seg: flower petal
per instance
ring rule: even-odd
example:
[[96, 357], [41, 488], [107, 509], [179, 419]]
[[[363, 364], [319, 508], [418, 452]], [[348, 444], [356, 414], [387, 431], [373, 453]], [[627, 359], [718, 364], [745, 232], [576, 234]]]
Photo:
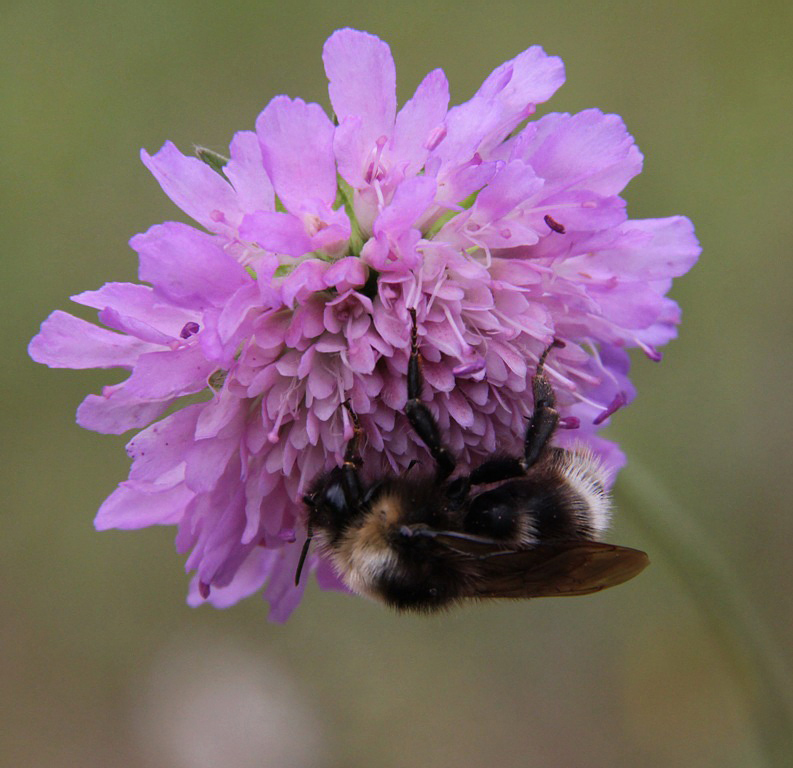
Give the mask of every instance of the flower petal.
[[145, 322], [162, 333], [173, 338], [178, 338], [186, 323], [201, 319], [197, 312], [167, 303], [150, 286], [128, 283], [108, 283], [95, 291], [87, 291], [72, 296], [71, 300], [79, 304], [101, 310], [111, 307], [120, 314]]
[[448, 82], [443, 70], [437, 69], [428, 74], [420, 84], [414, 95], [402, 108], [396, 118], [391, 147], [392, 161], [404, 166], [404, 173], [407, 178], [419, 172], [428, 156], [430, 148], [429, 141], [434, 131], [441, 126], [448, 110], [449, 94]]
[[397, 238], [412, 227], [434, 200], [436, 189], [436, 183], [434, 179], [424, 176], [416, 176], [405, 181], [398, 187], [390, 204], [384, 208], [374, 223], [374, 235], [387, 235], [393, 238]]
[[300, 584], [295, 585], [294, 580], [301, 551], [301, 546], [295, 543], [277, 550], [278, 556], [273, 566], [267, 585], [264, 591], [264, 596], [270, 604], [269, 621], [280, 623], [287, 620], [302, 598], [308, 579], [301, 579]]
[[539, 192], [543, 186], [543, 181], [537, 175], [532, 167], [520, 161], [513, 161], [502, 166], [478, 196], [473, 208], [477, 214], [476, 219], [484, 221], [500, 219], [510, 213], [521, 203]]
[[187, 447], [192, 443], [195, 433], [196, 421], [203, 408], [203, 404], [195, 404], [176, 411], [165, 418], [149, 426], [134, 436], [126, 446], [127, 453], [133, 462], [129, 478], [138, 488], [146, 484], [156, 484], [165, 473], [169, 473], [184, 462]]
[[89, 394], [77, 409], [76, 421], [79, 426], [104, 434], [121, 434], [130, 429], [145, 427], [161, 415], [171, 403], [169, 399], [146, 401], [120, 396], [111, 400], [103, 396]]
[[292, 100], [285, 96], [278, 96], [272, 100], [256, 120], [256, 130], [262, 151], [264, 166], [278, 196], [289, 212], [300, 213], [305, 200], [319, 199], [329, 205], [334, 202], [336, 195], [336, 170], [333, 152], [333, 125], [319, 105], [306, 103], [300, 99]]
[[300, 218], [291, 214], [260, 211], [245, 216], [240, 227], [240, 236], [244, 239], [257, 244], [269, 251], [294, 257], [298, 257], [312, 250], [312, 243]]
[[590, 109], [572, 116], [555, 114], [548, 115], [532, 124], [518, 137], [515, 154], [530, 163], [538, 175], [545, 179], [549, 190], [560, 187], [566, 190], [583, 187], [604, 196], [619, 194], [630, 179], [641, 171], [643, 158], [619, 115], [604, 115], [600, 110]]
[[172, 400], [179, 396], [196, 393], [205, 388], [208, 376], [215, 369], [215, 363], [205, 360], [198, 346], [187, 346], [172, 351], [147, 353], [140, 357], [130, 377], [120, 384], [104, 388], [102, 396], [89, 395], [78, 408], [77, 421], [83, 427], [107, 434], [119, 434], [129, 429], [144, 427], [165, 410]]
[[104, 325], [115, 330], [121, 331], [144, 341], [163, 346], [167, 346], [171, 344], [178, 344], [176, 337], [170, 336], [159, 331], [151, 325], [139, 319], [120, 313], [112, 307], [107, 307], [99, 312], [98, 318]]
[[164, 191], [175, 204], [209, 231], [218, 232], [227, 231], [229, 223], [238, 221], [241, 217], [235, 191], [225, 179], [201, 160], [183, 155], [172, 142], [168, 141], [155, 155], [151, 156], [145, 150], [141, 150], [141, 159], [160, 184]]
[[97, 530], [120, 529], [130, 530], [143, 528], [152, 525], [170, 525], [178, 523], [184, 514], [184, 509], [194, 495], [182, 484], [160, 491], [151, 493], [143, 492], [132, 483], [123, 482], [102, 504], [96, 516], [94, 524]]
[[260, 590], [266, 582], [278, 557], [278, 551], [258, 547], [251, 551], [238, 570], [232, 582], [225, 586], [219, 587], [212, 584], [208, 598], [201, 596], [199, 584], [200, 578], [196, 575], [191, 581], [187, 601], [189, 605], [195, 607], [205, 602], [210, 603], [213, 607], [221, 609], [229, 607]]
[[130, 369], [141, 355], [156, 349], [153, 345], [135, 338], [103, 329], [67, 313], [55, 310], [44, 322], [39, 333], [29, 342], [28, 353], [34, 361], [56, 368], [67, 368], [78, 369], [122, 367]]
[[329, 93], [332, 106], [340, 124], [349, 116], [361, 117], [362, 144], [372, 148], [379, 136], [391, 136], [396, 112], [396, 73], [389, 46], [378, 38], [368, 33], [346, 28], [333, 33], [323, 47], [323, 60], [329, 83]]
[[274, 210], [274, 189], [265, 169], [259, 139], [254, 131], [241, 131], [235, 134], [230, 146], [230, 161], [224, 168], [224, 172], [236, 191], [239, 205], [243, 213]]
[[521, 114], [524, 118], [526, 108], [547, 101], [564, 82], [565, 78], [564, 64], [559, 57], [550, 56], [539, 46], [532, 46], [514, 58], [497, 67], [486, 79], [475, 96], [496, 100], [507, 108], [510, 114], [516, 117]]
[[146, 233], [137, 235], [130, 240], [131, 247], [138, 252], [140, 261], [139, 279], [152, 283], [156, 292], [178, 305], [198, 309], [221, 303], [238, 288], [251, 279], [242, 266], [222, 249], [214, 237], [181, 223], [169, 222], [151, 227]]

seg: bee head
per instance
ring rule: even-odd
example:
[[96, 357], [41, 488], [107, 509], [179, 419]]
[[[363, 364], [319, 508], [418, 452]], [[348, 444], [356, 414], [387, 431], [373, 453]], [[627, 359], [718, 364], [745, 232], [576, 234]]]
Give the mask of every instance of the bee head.
[[325, 533], [332, 539], [338, 538], [358, 515], [358, 510], [350, 508], [345, 495], [341, 472], [340, 468], [335, 468], [317, 479], [311, 492], [302, 498], [308, 509], [307, 523], [315, 531], [320, 531]]

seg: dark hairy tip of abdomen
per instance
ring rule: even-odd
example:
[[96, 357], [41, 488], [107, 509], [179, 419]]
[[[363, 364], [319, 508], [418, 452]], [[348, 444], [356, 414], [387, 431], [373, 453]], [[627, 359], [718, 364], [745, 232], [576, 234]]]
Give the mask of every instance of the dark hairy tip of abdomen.
[[458, 575], [449, 573], [443, 577], [421, 576], [413, 574], [390, 574], [381, 578], [378, 582], [377, 587], [378, 591], [388, 605], [398, 610], [421, 612], [432, 612], [443, 608], [449, 605], [459, 597], [460, 589]]

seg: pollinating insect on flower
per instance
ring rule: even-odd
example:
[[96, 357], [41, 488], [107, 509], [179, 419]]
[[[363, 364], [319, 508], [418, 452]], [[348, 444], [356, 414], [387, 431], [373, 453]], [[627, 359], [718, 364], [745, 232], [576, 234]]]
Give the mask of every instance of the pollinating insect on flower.
[[[227, 158], [200, 149], [198, 158], [184, 155], [170, 142], [142, 160], [170, 198], [198, 224], [166, 222], [132, 238], [142, 283], [109, 283], [71, 298], [97, 311], [103, 328], [56, 310], [29, 345], [32, 359], [53, 367], [129, 369], [129, 378], [85, 399], [76, 413], [80, 426], [111, 435], [141, 429], [128, 443], [131, 473], [99, 508], [97, 529], [177, 525], [176, 545], [193, 577], [188, 601], [225, 607], [262, 589], [274, 620], [285, 620], [300, 600], [310, 572], [324, 588], [343, 588], [383, 597], [362, 575], [378, 581], [387, 550], [349, 574], [339, 548], [366, 515], [392, 516], [377, 536], [396, 536], [428, 583], [418, 610], [433, 608], [433, 547], [481, 559], [484, 546], [519, 561], [546, 538], [536, 489], [539, 468], [576, 485], [585, 500], [570, 502], [571, 527], [555, 538], [577, 541], [562, 557], [591, 564], [604, 555], [617, 583], [644, 566], [627, 549], [593, 544], [607, 524], [607, 490], [624, 461], [618, 447], [596, 435], [612, 414], [633, 399], [626, 348], [639, 347], [653, 360], [676, 332], [680, 310], [666, 295], [673, 278], [687, 272], [700, 253], [690, 222], [682, 217], [630, 221], [619, 193], [641, 169], [642, 157], [619, 117], [595, 110], [530, 118], [564, 82], [563, 62], [535, 45], [496, 69], [469, 101], [449, 109], [448, 83], [441, 69], [427, 75], [407, 102], [397, 111], [394, 62], [387, 44], [366, 33], [345, 28], [332, 34], [322, 51], [334, 119], [318, 105], [278, 95], [264, 108], [253, 130], [235, 134]], [[433, 510], [405, 512], [418, 489], [429, 486]], [[596, 524], [579, 519], [586, 504], [597, 506]], [[498, 595], [466, 588], [457, 597]], [[318, 535], [314, 547], [303, 547], [309, 533]]]

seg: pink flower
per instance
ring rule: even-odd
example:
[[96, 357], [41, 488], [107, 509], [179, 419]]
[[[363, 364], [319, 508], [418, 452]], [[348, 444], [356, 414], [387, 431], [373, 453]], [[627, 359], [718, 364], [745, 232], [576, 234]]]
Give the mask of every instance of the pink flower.
[[[564, 82], [563, 64], [535, 45], [495, 70], [467, 103], [448, 109], [448, 84], [442, 70], [430, 72], [407, 103], [397, 111], [394, 64], [388, 46], [372, 35], [345, 28], [328, 38], [323, 56], [336, 125], [319, 106], [279, 95], [264, 108], [254, 131], [237, 133], [221, 171], [166, 144], [154, 155], [141, 156], [168, 196], [202, 228], [167, 222], [133, 238], [142, 284], [111, 283], [71, 298], [96, 310], [103, 329], [60, 311], [51, 314], [29, 346], [32, 359], [58, 368], [123, 367], [130, 378], [85, 399], [76, 414], [79, 425], [107, 434], [142, 429], [128, 444], [131, 474], [103, 504], [96, 518], [97, 529], [178, 525], [176, 545], [193, 577], [189, 600], [225, 606], [262, 589], [276, 621], [286, 618], [301, 598], [293, 579], [303, 537], [300, 497], [318, 473], [338, 464], [352, 431], [344, 400], [359, 414], [366, 437], [363, 454], [366, 475], [400, 470], [426, 453], [404, 418], [410, 324], [408, 307], [417, 310], [427, 390], [424, 395], [462, 469], [498, 449], [517, 451], [532, 404], [530, 379], [542, 350], [555, 338], [565, 341], [546, 366], [559, 400], [567, 436], [592, 443], [616, 471], [624, 460], [617, 447], [596, 436], [599, 425], [633, 397], [626, 347], [640, 347], [652, 360], [675, 332], [680, 310], [666, 295], [672, 278], [686, 273], [700, 253], [690, 222], [682, 217], [629, 221], [620, 190], [641, 169], [642, 157], [619, 117], [591, 109], [575, 115], [550, 114], [518, 128]], [[311, 557], [308, 565], [323, 587], [341, 588], [328, 564]], [[200, 393], [204, 398], [160, 417], [181, 398]]]

